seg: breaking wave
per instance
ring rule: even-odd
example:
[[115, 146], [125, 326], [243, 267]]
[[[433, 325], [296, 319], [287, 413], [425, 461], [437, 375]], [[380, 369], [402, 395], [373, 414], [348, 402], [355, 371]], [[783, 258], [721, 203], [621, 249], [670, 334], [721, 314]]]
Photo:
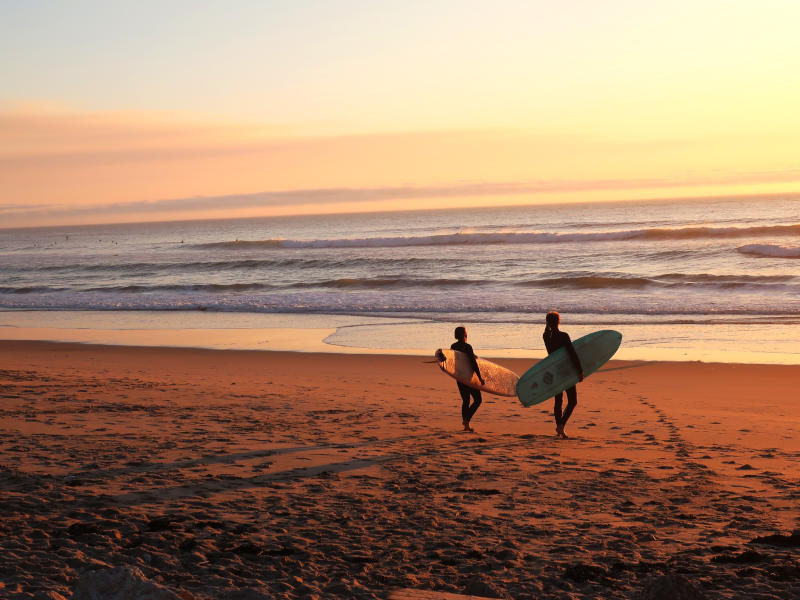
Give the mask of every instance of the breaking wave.
[[96, 292], [107, 294], [151, 294], [161, 292], [183, 294], [216, 294], [267, 293], [314, 290], [367, 291], [394, 290], [398, 293], [408, 293], [422, 289], [430, 291], [485, 289], [505, 290], [522, 287], [530, 289], [621, 290], [636, 290], [648, 288], [669, 288], [692, 287], [712, 289], [741, 290], [794, 289], [800, 279], [792, 275], [727, 275], [670, 273], [645, 277], [623, 273], [573, 273], [557, 276], [501, 281], [473, 278], [381, 276], [375, 277], [347, 277], [276, 283], [257, 281], [234, 283], [209, 283], [137, 284], [94, 286], [0, 286], [0, 295], [53, 294], [67, 292], [82, 294]]
[[762, 257], [777, 258], [800, 258], [800, 247], [796, 246], [787, 246], [764, 244], [750, 244], [736, 248], [740, 253]]
[[651, 240], [711, 239], [773, 236], [800, 235], [800, 224], [787, 225], [744, 227], [698, 227], [633, 229], [616, 231], [575, 233], [541, 232], [464, 232], [419, 236], [411, 236], [302, 240], [280, 239], [254, 240], [241, 240], [196, 244], [191, 247], [203, 249], [298, 249], [353, 248], [368, 248], [422, 246], [446, 246], [502, 244], [536, 244], [602, 241]]
[[723, 288], [729, 289], [738, 288], [762, 288], [766, 286], [782, 285], [795, 280], [795, 276], [766, 276], [691, 274], [670, 273], [648, 277], [643, 277], [624, 274], [592, 275], [583, 275], [536, 279], [520, 282], [516, 285], [527, 287], [582, 289], [586, 290], [607, 288], [626, 289], [639, 289], [649, 287], [666, 287], [697, 286]]

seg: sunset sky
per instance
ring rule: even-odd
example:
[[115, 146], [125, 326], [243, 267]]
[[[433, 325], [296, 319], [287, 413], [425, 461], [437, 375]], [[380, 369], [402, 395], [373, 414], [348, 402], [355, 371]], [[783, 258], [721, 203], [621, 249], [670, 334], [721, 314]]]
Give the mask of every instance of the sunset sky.
[[439, 0], [390, 2], [356, 1], [123, 2], [0, 0], [0, 227], [55, 224], [457, 206], [800, 191], [800, 45], [797, 33], [800, 5], [796, 0], [648, 2], [620, 0], [480, 2]]

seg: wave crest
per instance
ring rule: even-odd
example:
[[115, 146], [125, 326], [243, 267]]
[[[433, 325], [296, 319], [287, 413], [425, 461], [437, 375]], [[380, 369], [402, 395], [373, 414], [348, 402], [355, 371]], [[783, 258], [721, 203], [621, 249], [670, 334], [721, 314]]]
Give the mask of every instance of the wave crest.
[[800, 247], [796, 246], [786, 246], [766, 244], [749, 244], [737, 248], [738, 252], [745, 254], [761, 257], [776, 258], [800, 258]]
[[650, 287], [661, 287], [672, 288], [684, 286], [699, 286], [724, 289], [745, 288], [762, 289], [766, 286], [774, 286], [793, 282], [796, 278], [790, 275], [780, 276], [719, 275], [707, 274], [689, 274], [672, 273], [645, 277], [623, 274], [605, 274], [579, 275], [528, 280], [519, 282], [515, 285], [526, 287], [532, 287], [591, 290], [596, 289], [640, 289]]
[[529, 232], [464, 232], [418, 236], [301, 240], [277, 239], [216, 242], [193, 245], [195, 249], [302, 249], [404, 247], [417, 246], [451, 246], [466, 245], [566, 243], [591, 241], [668, 240], [756, 237], [786, 235], [800, 235], [800, 224], [788, 225], [741, 227], [699, 227], [634, 229], [615, 231], [579, 233], [566, 233], [533, 231]]

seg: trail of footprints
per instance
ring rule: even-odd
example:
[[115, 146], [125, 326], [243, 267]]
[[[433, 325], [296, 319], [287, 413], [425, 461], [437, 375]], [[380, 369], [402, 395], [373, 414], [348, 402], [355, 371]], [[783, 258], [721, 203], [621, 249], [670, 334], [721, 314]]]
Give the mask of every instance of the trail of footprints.
[[[696, 507], [696, 514], [707, 514], [706, 523], [697, 523], [704, 531], [705, 539], [712, 541], [718, 538], [738, 538], [743, 543], [749, 541], [757, 530], [780, 530], [780, 521], [774, 516], [781, 511], [766, 498], [744, 485], [736, 483], [723, 485], [721, 476], [700, 461], [721, 457], [713, 452], [723, 452], [741, 461], [747, 458], [742, 456], [746, 449], [715, 444], [707, 447], [697, 447], [682, 436], [681, 429], [668, 415], [666, 411], [643, 396], [637, 396], [636, 400], [656, 415], [656, 421], [666, 436], [659, 441], [657, 435], [651, 435], [665, 452], [673, 453], [676, 461], [680, 466], [680, 470], [667, 480], [676, 483], [684, 483], [685, 498], [671, 497], [670, 502], [686, 503], [686, 510]], [[697, 517], [692, 512], [692, 520]]]

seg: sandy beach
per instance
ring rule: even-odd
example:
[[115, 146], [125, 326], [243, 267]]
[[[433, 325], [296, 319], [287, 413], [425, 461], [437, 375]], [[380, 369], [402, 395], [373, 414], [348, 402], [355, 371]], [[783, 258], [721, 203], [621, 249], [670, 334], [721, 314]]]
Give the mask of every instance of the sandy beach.
[[[148, 590], [151, 598], [211, 599], [322, 598], [387, 598], [408, 589], [497, 598], [800, 598], [800, 406], [796, 400], [800, 366], [613, 361], [579, 386], [579, 406], [567, 427], [568, 441], [555, 439], [551, 402], [525, 409], [516, 399], [486, 396], [473, 422], [475, 434], [461, 433], [460, 404], [455, 384], [424, 357], [120, 347], [13, 341], [0, 342], [0, 517], [0, 598], [122, 597], [122, 588]], [[499, 363], [521, 374], [535, 359], [498, 359]]]

